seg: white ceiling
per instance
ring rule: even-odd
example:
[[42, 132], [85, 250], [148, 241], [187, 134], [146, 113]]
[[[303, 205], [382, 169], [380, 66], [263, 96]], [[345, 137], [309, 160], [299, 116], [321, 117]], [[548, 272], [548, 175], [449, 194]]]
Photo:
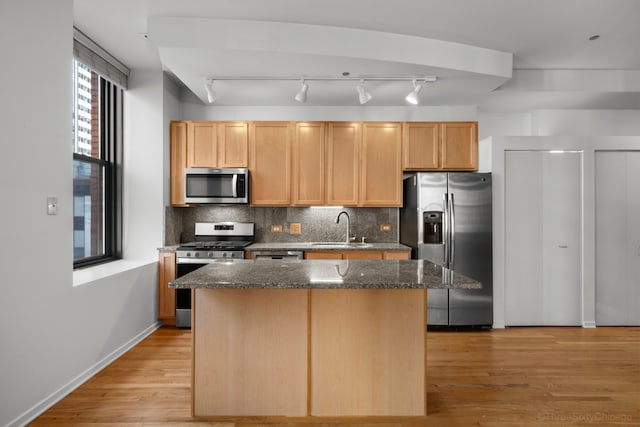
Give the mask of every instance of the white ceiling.
[[[205, 78], [220, 76], [292, 76], [293, 81], [216, 81], [217, 105], [300, 105], [292, 99], [300, 85], [298, 78], [308, 76], [338, 77], [347, 70], [354, 77], [396, 76], [405, 77], [438, 76], [438, 81], [427, 85], [421, 93], [420, 105], [478, 105], [480, 111], [516, 111], [541, 108], [640, 108], [640, 1], [634, 0], [230, 0], [74, 0], [75, 25], [130, 68], [165, 69], [206, 104]], [[309, 81], [308, 106], [359, 106], [353, 82], [328, 81]], [[365, 84], [373, 96], [371, 106], [407, 106], [404, 96], [411, 90], [411, 82], [370, 81]], [[594, 33], [601, 36], [597, 41], [588, 40]]]

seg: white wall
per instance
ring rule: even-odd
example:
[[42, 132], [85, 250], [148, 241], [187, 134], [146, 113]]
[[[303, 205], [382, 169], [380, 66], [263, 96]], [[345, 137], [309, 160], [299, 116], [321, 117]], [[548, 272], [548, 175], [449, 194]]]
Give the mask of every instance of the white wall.
[[164, 95], [163, 102], [163, 122], [162, 126], [163, 136], [163, 154], [164, 160], [162, 164], [163, 170], [163, 197], [164, 205], [167, 206], [170, 204], [170, 120], [179, 120], [182, 116], [182, 105], [180, 99], [181, 93], [180, 89], [174, 81], [169, 76], [165, 74], [163, 78]]
[[124, 198], [123, 202], [124, 214], [124, 224], [123, 249], [126, 259], [149, 261], [157, 261], [157, 248], [162, 245], [164, 233], [163, 213], [164, 199], [164, 164], [167, 153], [165, 141], [164, 108], [164, 76], [162, 70], [132, 70], [129, 79], [129, 87], [125, 96], [124, 109], [125, 113], [124, 134]]
[[[155, 247], [162, 241], [162, 184], [162, 166], [163, 136], [160, 127], [162, 120], [162, 76], [132, 76], [132, 99], [126, 103], [131, 110], [126, 116], [129, 137], [135, 137], [125, 155], [130, 156], [142, 151], [150, 155], [134, 161], [125, 157], [125, 176], [131, 180], [126, 186], [125, 212], [128, 248], [138, 261], [120, 261], [109, 267], [89, 269], [74, 273], [72, 269], [72, 168], [71, 111], [73, 0], [17, 0], [0, 2], [0, 57], [4, 58], [0, 72], [0, 123], [3, 130], [0, 148], [0, 191], [3, 209], [0, 214], [0, 268], [2, 272], [2, 309], [0, 313], [0, 425], [22, 425], [44, 410], [156, 327], [156, 279]], [[46, 216], [45, 199], [51, 195], [59, 197], [59, 215]], [[149, 167], [148, 175], [139, 176], [129, 168]], [[145, 113], [156, 102], [160, 102], [156, 113]], [[139, 81], [153, 77], [152, 89]], [[138, 114], [142, 112], [145, 122], [138, 122]]]
[[610, 136], [635, 136], [640, 135], [640, 110], [536, 110], [528, 112], [500, 113], [478, 113], [479, 129], [479, 140], [494, 136], [591, 136], [595, 135]]
[[471, 121], [477, 120], [477, 106], [442, 106], [430, 107], [426, 106], [408, 107], [373, 107], [363, 106], [349, 107], [327, 106], [322, 107], [302, 106], [285, 107], [279, 106], [206, 106], [189, 91], [185, 90], [182, 95], [183, 109], [182, 119], [189, 120], [288, 120], [301, 121], [305, 120], [326, 121]]
[[479, 113], [480, 163], [484, 170], [493, 172], [494, 252], [494, 327], [504, 327], [504, 168], [505, 150], [531, 149], [542, 149], [549, 150], [570, 149], [583, 151], [583, 218], [582, 325], [588, 327], [595, 326], [595, 261], [594, 158], [596, 150], [639, 149], [640, 110], [538, 110], [529, 112], [499, 113]]

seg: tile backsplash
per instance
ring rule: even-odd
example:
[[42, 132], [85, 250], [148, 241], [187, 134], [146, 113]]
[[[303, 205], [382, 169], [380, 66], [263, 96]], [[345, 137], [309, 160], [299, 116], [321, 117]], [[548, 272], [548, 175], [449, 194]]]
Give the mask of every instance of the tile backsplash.
[[[207, 206], [183, 208], [166, 207], [165, 216], [165, 245], [194, 241], [194, 223], [199, 222], [215, 222], [230, 221], [255, 223], [255, 242], [296, 242], [319, 241], [344, 241], [346, 234], [346, 217], [342, 216], [339, 224], [335, 224], [338, 213], [343, 210], [349, 213], [351, 225], [351, 236], [355, 235], [358, 242], [364, 236], [368, 242], [390, 243], [398, 241], [398, 208], [313, 208], [273, 207], [252, 207], [244, 206]], [[301, 234], [290, 234], [291, 223], [301, 224]], [[380, 224], [391, 224], [391, 231], [387, 232], [380, 231]], [[282, 225], [282, 232], [271, 232], [271, 225]]]

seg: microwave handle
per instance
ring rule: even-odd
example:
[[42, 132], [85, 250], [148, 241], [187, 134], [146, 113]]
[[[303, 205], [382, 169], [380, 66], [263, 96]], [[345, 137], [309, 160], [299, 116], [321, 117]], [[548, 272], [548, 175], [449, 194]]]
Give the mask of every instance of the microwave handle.
[[233, 174], [232, 183], [232, 194], [233, 198], [237, 198], [237, 190], [238, 174]]

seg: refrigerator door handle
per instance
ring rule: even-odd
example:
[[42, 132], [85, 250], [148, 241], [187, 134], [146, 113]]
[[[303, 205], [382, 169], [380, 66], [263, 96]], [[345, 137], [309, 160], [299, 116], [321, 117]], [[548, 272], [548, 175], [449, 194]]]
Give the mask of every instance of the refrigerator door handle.
[[454, 270], [455, 254], [455, 209], [454, 196], [452, 192], [450, 195], [449, 201], [450, 207], [449, 205], [450, 225], [451, 230], [450, 233], [450, 255], [449, 268]]
[[448, 212], [449, 206], [449, 202], [448, 193], [444, 193], [443, 198], [443, 239], [442, 237], [444, 254], [443, 261], [444, 266], [448, 268], [449, 266], [449, 216]]

